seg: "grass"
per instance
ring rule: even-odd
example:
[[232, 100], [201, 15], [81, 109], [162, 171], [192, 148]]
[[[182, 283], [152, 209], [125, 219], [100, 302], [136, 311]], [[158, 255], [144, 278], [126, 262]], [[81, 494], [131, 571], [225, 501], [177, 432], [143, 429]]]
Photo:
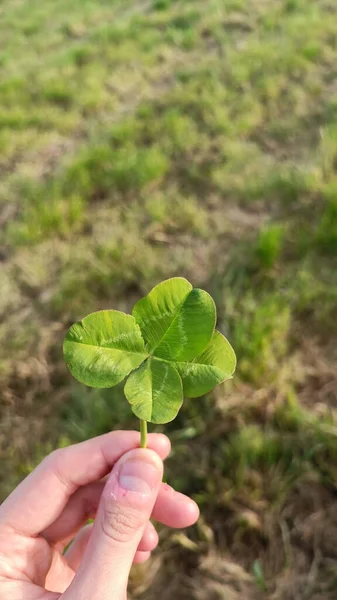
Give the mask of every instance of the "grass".
[[0, 456], [2, 466], [0, 492], [2, 498], [51, 449], [116, 428], [136, 427], [121, 390], [91, 391], [72, 381], [63, 364], [60, 343], [69, 324], [96, 309], [111, 307], [127, 312], [150, 287], [167, 276], [182, 275], [211, 292], [218, 306], [218, 326], [234, 344], [239, 359], [236, 379], [218, 388], [210, 397], [186, 403], [175, 424], [164, 427], [173, 441], [173, 454], [166, 467], [169, 481], [198, 500], [204, 517], [196, 528], [177, 536], [161, 530], [162, 554], [158, 552], [154, 579], [146, 568], [133, 574], [131, 597], [155, 598], [158, 593], [201, 600], [215, 597], [285, 600], [291, 597], [336, 598], [336, 579], [329, 566], [331, 548], [315, 540], [316, 518], [332, 548], [335, 543], [333, 517], [336, 487], [336, 316], [337, 189], [336, 8], [329, 0], [288, 0], [284, 2], [201, 0], [101, 1], [10, 2], [3, 0], [0, 28], [0, 251], [2, 292], [0, 299], [0, 377], [1, 387]]

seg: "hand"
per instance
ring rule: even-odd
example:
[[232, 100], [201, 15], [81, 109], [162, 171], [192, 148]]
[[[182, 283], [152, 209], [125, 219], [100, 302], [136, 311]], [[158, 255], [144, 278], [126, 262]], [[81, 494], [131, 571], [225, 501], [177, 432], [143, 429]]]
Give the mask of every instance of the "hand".
[[[162, 434], [149, 434], [147, 449], [139, 449], [139, 432], [117, 431], [53, 452], [24, 480], [0, 507], [0, 599], [25, 600], [125, 600], [130, 568], [133, 562], [144, 562], [157, 545], [158, 535], [149, 520], [150, 516], [170, 527], [187, 527], [198, 519], [198, 508], [192, 500], [162, 483], [163, 461], [170, 452], [170, 441]], [[91, 517], [96, 517], [93, 525], [82, 526]], [[74, 538], [73, 543], [63, 556], [64, 547]]]

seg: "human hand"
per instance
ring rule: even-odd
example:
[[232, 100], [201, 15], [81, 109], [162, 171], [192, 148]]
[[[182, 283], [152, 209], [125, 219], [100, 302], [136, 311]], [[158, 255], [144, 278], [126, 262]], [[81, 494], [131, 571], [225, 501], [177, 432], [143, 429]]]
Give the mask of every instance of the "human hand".
[[[130, 568], [133, 562], [144, 562], [157, 545], [158, 535], [149, 520], [150, 516], [169, 527], [180, 528], [193, 524], [198, 519], [198, 507], [192, 500], [162, 483], [163, 461], [170, 452], [170, 442], [166, 436], [159, 434], [148, 435], [148, 449], [139, 449], [139, 432], [117, 431], [53, 452], [21, 483], [0, 507], [0, 600], [125, 600]], [[91, 517], [96, 517], [93, 525], [82, 526]], [[64, 556], [64, 547], [75, 538]]]

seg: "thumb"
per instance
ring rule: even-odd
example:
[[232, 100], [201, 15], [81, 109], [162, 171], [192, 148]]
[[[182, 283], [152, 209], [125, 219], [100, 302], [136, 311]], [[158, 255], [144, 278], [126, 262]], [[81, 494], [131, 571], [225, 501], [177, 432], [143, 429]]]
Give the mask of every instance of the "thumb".
[[80, 567], [72, 583], [61, 599], [67, 600], [125, 600], [129, 574], [133, 559], [147, 522], [150, 517], [156, 500], [163, 474], [163, 465], [161, 459], [154, 451], [146, 449], [135, 449], [123, 455], [115, 465], [108, 479], [102, 495], [100, 504], [90, 540]]

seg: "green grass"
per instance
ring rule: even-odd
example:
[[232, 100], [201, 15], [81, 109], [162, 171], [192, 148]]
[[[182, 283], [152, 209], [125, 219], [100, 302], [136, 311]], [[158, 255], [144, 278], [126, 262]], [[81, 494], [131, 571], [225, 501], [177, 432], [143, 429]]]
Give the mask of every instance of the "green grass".
[[281, 253], [285, 234], [283, 225], [274, 224], [264, 228], [260, 231], [257, 243], [256, 251], [257, 257], [262, 266], [269, 268], [273, 267], [279, 258]]
[[[145, 571], [133, 581], [132, 594], [151, 600], [167, 588], [169, 594], [198, 600], [214, 596], [219, 575], [214, 567], [204, 580], [203, 560], [208, 555], [231, 558], [244, 572], [244, 579], [227, 582], [232, 598], [252, 600], [261, 592], [274, 600], [286, 600], [295, 590], [304, 598], [309, 580], [313, 597], [336, 598], [335, 577], [320, 564], [313, 580], [310, 564], [316, 548], [307, 541], [300, 549], [296, 541], [309, 513], [327, 514], [335, 492], [337, 448], [335, 394], [336, 381], [337, 191], [336, 7], [331, 0], [251, 0], [194, 0], [112, 1], [98, 0], [2, 2], [0, 25], [0, 253], [1, 283], [0, 310], [0, 411], [1, 499], [50, 449], [119, 427], [136, 427], [121, 390], [89, 391], [72, 380], [64, 367], [61, 348], [63, 335], [73, 321], [99, 308], [129, 311], [136, 300], [161, 279], [180, 274], [210, 291], [218, 305], [218, 326], [230, 339], [238, 354], [238, 375], [207, 398], [187, 402], [174, 425], [165, 427], [173, 442], [173, 454], [167, 465], [167, 479], [199, 501], [205, 521], [188, 533], [190, 546], [199, 548], [195, 555], [182, 540], [162, 532], [167, 560], [151, 585]], [[308, 485], [315, 489], [317, 506], [308, 508], [301, 495]], [[205, 596], [187, 586], [191, 572]], [[328, 560], [329, 554], [322, 543], [321, 555]], [[295, 560], [304, 553], [303, 564]]]

